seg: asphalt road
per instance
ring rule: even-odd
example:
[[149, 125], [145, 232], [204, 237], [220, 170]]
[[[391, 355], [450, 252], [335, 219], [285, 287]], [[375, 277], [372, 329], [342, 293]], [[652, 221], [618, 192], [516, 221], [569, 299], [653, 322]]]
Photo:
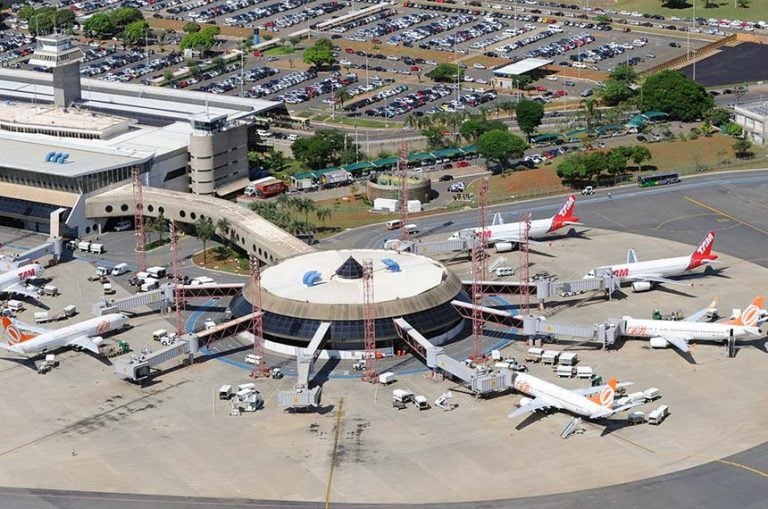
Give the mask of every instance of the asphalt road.
[[[765, 195], [768, 190], [768, 171], [752, 171], [688, 178], [678, 185], [643, 190], [633, 186], [612, 190], [612, 198], [602, 193], [578, 201], [577, 213], [588, 227], [604, 228], [679, 240], [695, 245], [709, 229], [718, 231], [716, 250], [768, 267], [766, 252], [768, 232]], [[552, 509], [589, 508], [609, 505], [614, 508], [660, 507], [718, 509], [726, 507], [763, 508], [768, 494], [768, 443], [720, 460], [664, 476], [598, 489], [547, 496], [477, 503], [412, 505], [407, 507], [460, 509], [493, 508]], [[62, 508], [97, 508], [118, 509], [140, 507], [151, 509], [269, 507], [294, 508], [320, 508], [325, 504], [317, 503], [152, 496], [125, 494], [13, 489], [0, 488], [0, 509]], [[323, 247], [379, 246], [390, 233], [378, 226], [347, 232], [326, 242]], [[476, 211], [419, 219], [423, 230], [434, 228], [447, 234], [458, 228], [473, 226]], [[555, 212], [563, 198], [549, 198], [493, 209], [503, 210], [510, 220], [515, 220], [526, 209], [540, 218]], [[391, 505], [337, 504], [332, 507], [385, 509], [399, 507]], [[622, 260], [625, 246], [617, 246], [616, 260]], [[637, 247], [642, 258], [642, 245]]]
[[[765, 253], [768, 233], [768, 219], [764, 197], [768, 191], [768, 176], [764, 171], [716, 174], [683, 178], [681, 183], [662, 187], [641, 189], [634, 185], [611, 189], [611, 199], [603, 189], [586, 198], [578, 194], [575, 213], [587, 227], [621, 231], [685, 242], [696, 247], [708, 230], [716, 230], [718, 234], [715, 250], [768, 267], [768, 258]], [[382, 248], [386, 239], [397, 238], [397, 233], [386, 229], [383, 224], [349, 230], [322, 242], [320, 248]], [[433, 235], [442, 235], [446, 238], [459, 229], [478, 226], [478, 214], [475, 209], [414, 219], [420, 230], [415, 239]], [[534, 219], [555, 215], [564, 199], [560, 196], [489, 207], [488, 222], [499, 211], [506, 222], [519, 221], [523, 212], [532, 212]], [[626, 249], [636, 247], [642, 260], [642, 246], [617, 246], [615, 255], [599, 263], [624, 261]]]

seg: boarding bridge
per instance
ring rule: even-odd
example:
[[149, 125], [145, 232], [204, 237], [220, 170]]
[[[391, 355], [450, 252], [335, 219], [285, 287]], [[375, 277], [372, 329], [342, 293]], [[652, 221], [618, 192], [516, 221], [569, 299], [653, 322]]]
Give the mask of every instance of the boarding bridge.
[[428, 367], [434, 369], [439, 369], [451, 375], [467, 386], [475, 395], [479, 396], [507, 390], [512, 386], [511, 372], [490, 372], [480, 371], [450, 357], [442, 347], [435, 346], [420, 333], [416, 330], [403, 318], [392, 319], [401, 339], [416, 352], [423, 353]]
[[467, 254], [471, 253], [472, 245], [471, 239], [463, 238], [457, 239], [449, 239], [445, 240], [424, 242], [420, 241], [392, 239], [386, 241], [384, 247], [386, 249], [393, 250], [399, 252], [407, 252], [432, 257]]
[[216, 340], [233, 335], [246, 328], [251, 326], [252, 321], [259, 312], [249, 314], [196, 333], [185, 333], [176, 342], [152, 352], [143, 353], [139, 355], [134, 354], [118, 358], [114, 364], [114, 372], [120, 377], [132, 382], [140, 382], [159, 371], [158, 366], [181, 356], [185, 356], [190, 362], [198, 352], [200, 343], [207, 345]]
[[310, 389], [309, 382], [314, 370], [314, 364], [328, 337], [328, 333], [332, 324], [331, 322], [321, 322], [307, 348], [297, 350], [297, 381], [292, 391], [278, 391], [278, 403], [282, 406], [293, 410], [304, 409], [310, 406], [317, 407], [320, 399], [321, 387], [317, 386]]
[[184, 355], [189, 362], [198, 351], [199, 342], [196, 334], [185, 334], [178, 340], [170, 345], [163, 347], [156, 351], [138, 355], [133, 354], [119, 358], [114, 362], [114, 372], [121, 378], [136, 383], [141, 382], [159, 370], [158, 366], [176, 358]]
[[[506, 325], [519, 326], [524, 315], [515, 314], [502, 310], [485, 306], [477, 306], [480, 310], [484, 320]], [[454, 300], [450, 302], [454, 307], [464, 318], [471, 319], [474, 306], [473, 304], [457, 300]]]
[[14, 260], [17, 266], [36, 261], [38, 259], [47, 255], [53, 255], [57, 261], [61, 259], [62, 249], [62, 238], [53, 238], [42, 244], [28, 250], [17, 255]]
[[602, 343], [604, 349], [613, 345], [618, 337], [625, 333], [625, 320], [608, 320], [602, 323], [589, 325], [557, 322], [551, 321], [541, 316], [527, 316], [522, 318], [522, 330], [524, 335], [531, 337], [536, 337], [580, 339], [587, 341], [593, 341]]
[[[175, 302], [174, 289], [173, 283], [166, 283], [161, 288], [118, 299], [110, 299], [102, 298], [99, 302], [92, 305], [92, 313], [96, 316], [119, 312], [128, 312], [137, 308], [146, 307], [156, 310], [165, 307], [173, 306]], [[240, 283], [231, 283], [229, 284], [201, 285], [181, 285], [182, 294], [184, 299], [193, 298], [205, 298], [234, 296], [240, 293], [244, 285]]]

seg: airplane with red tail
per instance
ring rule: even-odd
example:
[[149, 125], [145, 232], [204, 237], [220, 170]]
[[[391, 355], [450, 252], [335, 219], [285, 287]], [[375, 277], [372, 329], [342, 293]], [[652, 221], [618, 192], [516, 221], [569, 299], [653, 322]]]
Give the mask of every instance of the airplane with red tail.
[[[511, 248], [511, 243], [520, 243], [525, 241], [525, 222], [515, 222], [513, 223], [487, 225], [484, 230], [478, 227], [460, 230], [452, 235], [450, 239], [466, 238], [482, 232], [489, 245], [505, 243], [509, 243]], [[579, 218], [573, 215], [576, 201], [576, 194], [571, 194], [566, 199], [557, 213], [551, 218], [531, 220], [527, 239], [539, 239], [564, 227], [580, 225]]]
[[669, 277], [679, 276], [690, 272], [697, 268], [714, 262], [718, 259], [718, 255], [712, 253], [716, 232], [712, 231], [707, 233], [704, 239], [691, 255], [645, 261], [640, 262], [634, 249], [629, 250], [626, 264], [605, 266], [594, 269], [585, 275], [583, 279], [591, 279], [608, 270], [621, 279], [622, 283], [627, 282], [631, 283], [632, 290], [636, 292], [651, 290], [654, 284], [661, 283], [680, 284]]

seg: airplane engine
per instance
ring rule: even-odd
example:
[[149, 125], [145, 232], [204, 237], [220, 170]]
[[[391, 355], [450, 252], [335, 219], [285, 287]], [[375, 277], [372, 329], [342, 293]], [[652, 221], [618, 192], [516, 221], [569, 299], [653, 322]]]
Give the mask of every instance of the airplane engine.
[[517, 243], [507, 242], [498, 242], [494, 244], [494, 248], [497, 253], [507, 252], [511, 251], [515, 248]]
[[531, 403], [533, 400], [532, 398], [524, 397], [522, 397], [519, 402], [519, 406], [521, 407]]
[[652, 289], [652, 283], [650, 282], [632, 282], [631, 287], [633, 292], [643, 292], [648, 291]]
[[662, 337], [654, 337], [650, 338], [650, 347], [653, 348], [664, 348], [668, 347], [668, 341]]
[[98, 346], [104, 342], [104, 338], [100, 336], [96, 336], [91, 338], [92, 342]]

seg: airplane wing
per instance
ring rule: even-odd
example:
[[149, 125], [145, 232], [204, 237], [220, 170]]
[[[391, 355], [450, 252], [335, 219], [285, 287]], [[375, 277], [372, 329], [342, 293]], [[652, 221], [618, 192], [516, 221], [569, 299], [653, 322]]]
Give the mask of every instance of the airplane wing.
[[690, 351], [688, 342], [695, 338], [689, 336], [669, 334], [664, 335], [659, 337], [665, 340], [670, 344], [682, 352], [687, 353]]
[[705, 317], [712, 316], [717, 314], [717, 307], [716, 309], [717, 301], [716, 297], [708, 306], [702, 309], [697, 311], [686, 318], [686, 321], [698, 321]]
[[677, 281], [669, 279], [657, 274], [642, 274], [644, 275], [629, 276], [624, 279], [631, 281], [644, 282], [651, 282], [669, 284], [678, 285], [683, 284]]
[[34, 290], [29, 289], [25, 284], [17, 283], [8, 287], [4, 291], [10, 294], [20, 295], [31, 298], [36, 300], [40, 297], [38, 293]]
[[73, 347], [77, 347], [88, 350], [96, 354], [99, 354], [98, 346], [90, 337], [86, 336], [79, 336], [67, 342], [67, 346]]
[[50, 331], [50, 329], [26, 323], [16, 319], [13, 319], [13, 324], [20, 330], [26, 332], [30, 332], [36, 334], [42, 334]]
[[[601, 385], [584, 388], [574, 389], [571, 390], [572, 393], [582, 396], [587, 397], [601, 392], [608, 385], [605, 384]], [[628, 381], [626, 382], [620, 382], [616, 384], [617, 388], [626, 387], [634, 384], [634, 382]]]
[[513, 418], [525, 414], [529, 412], [534, 412], [538, 410], [550, 408], [550, 407], [561, 408], [560, 405], [554, 404], [549, 402], [544, 399], [539, 397], [527, 404], [519, 407], [519, 408], [508, 414], [508, 418]]

